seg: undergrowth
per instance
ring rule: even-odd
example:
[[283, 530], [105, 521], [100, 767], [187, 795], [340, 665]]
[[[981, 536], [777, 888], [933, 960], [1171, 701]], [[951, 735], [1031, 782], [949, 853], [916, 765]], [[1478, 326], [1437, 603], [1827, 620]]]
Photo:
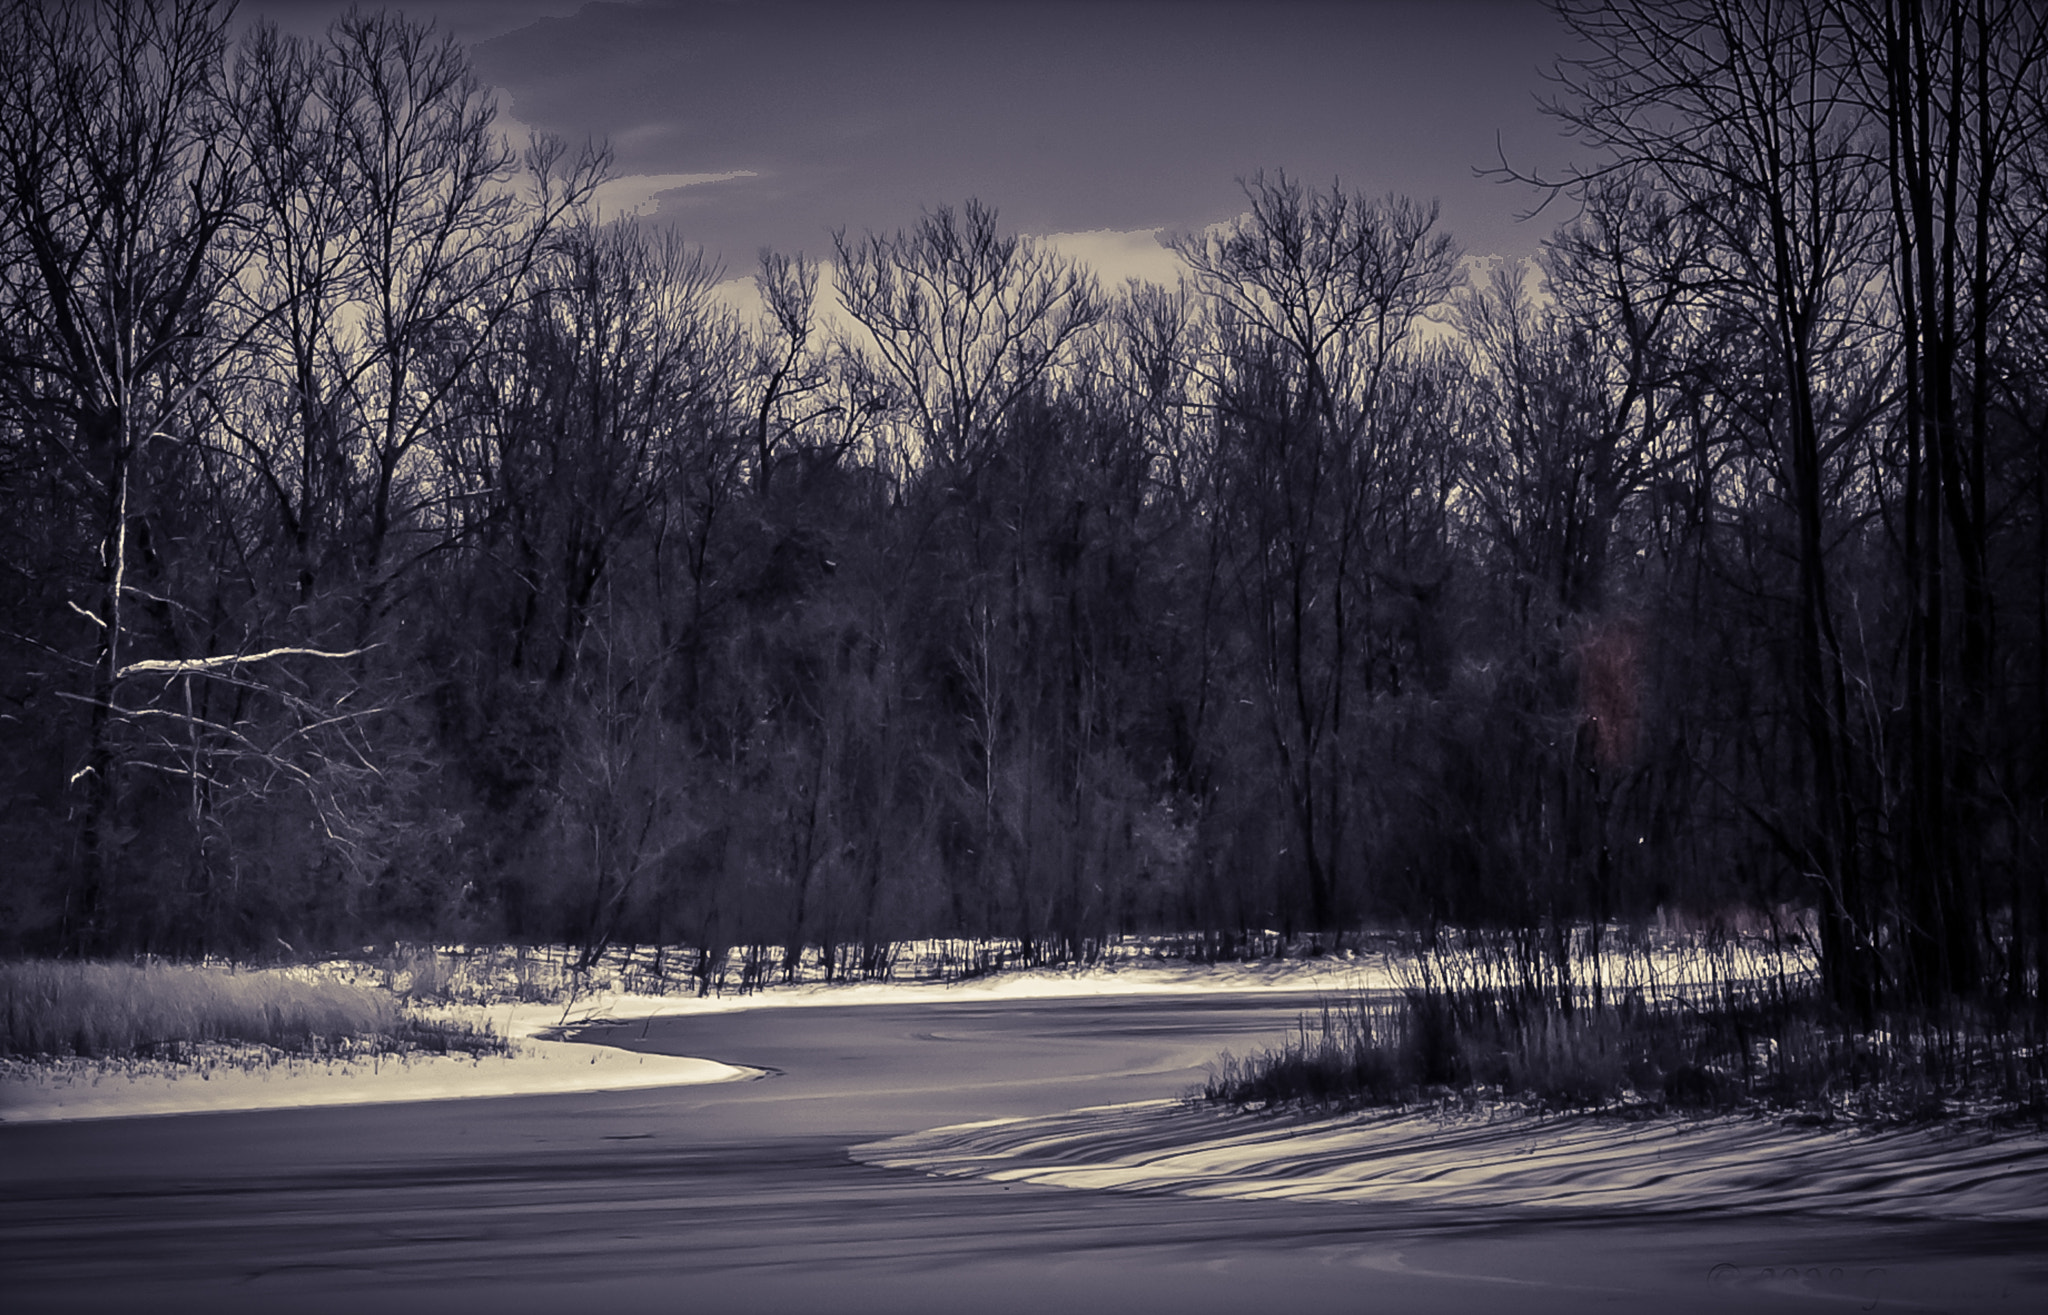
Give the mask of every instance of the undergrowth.
[[2048, 1042], [2029, 1019], [1959, 1004], [1944, 1010], [1894, 1010], [1860, 1021], [1845, 1018], [1824, 999], [1810, 971], [1757, 948], [1663, 983], [1641, 970], [1528, 973], [1510, 956], [1470, 940], [1414, 958], [1405, 989], [1329, 1000], [1279, 1046], [1245, 1057], [1221, 1055], [1196, 1098], [1249, 1110], [1329, 1111], [1501, 1098], [1541, 1111], [1586, 1110], [1628, 1113], [1758, 1111], [1806, 1122], [1907, 1123], [1966, 1117], [1998, 1122], [2048, 1122]]
[[1276, 932], [1215, 936], [1124, 936], [1061, 947], [1003, 938], [937, 938], [868, 944], [855, 942], [795, 947], [755, 944], [708, 949], [685, 945], [614, 945], [598, 951], [572, 946], [481, 945], [463, 947], [400, 943], [327, 964], [329, 970], [379, 984], [405, 999], [454, 1004], [571, 1003], [588, 994], [614, 992], [653, 996], [746, 995], [776, 986], [865, 983], [953, 984], [1028, 969], [1116, 968], [1141, 963], [1277, 963], [1289, 959], [1353, 959], [1370, 944], [1364, 936], [1283, 938]]

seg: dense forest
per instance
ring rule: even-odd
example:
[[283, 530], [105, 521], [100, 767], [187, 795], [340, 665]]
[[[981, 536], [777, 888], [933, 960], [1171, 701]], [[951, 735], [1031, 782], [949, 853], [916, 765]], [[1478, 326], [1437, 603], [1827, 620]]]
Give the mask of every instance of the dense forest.
[[505, 140], [462, 48], [394, 12], [353, 12], [311, 42], [236, 23], [227, 5], [5, 1], [0, 42], [0, 945], [19, 954], [244, 954], [402, 938], [805, 947], [857, 972], [912, 935], [1004, 936], [1037, 960], [1079, 956], [1120, 931], [1192, 932], [1225, 953], [1247, 932], [1496, 926], [1560, 944], [1588, 929], [1748, 910], [1810, 937], [1836, 1001], [2039, 1000], [2048, 941], [2048, 38], [2025, 0], [1625, 0], [1559, 9], [1590, 55], [1558, 65], [1546, 95], [1587, 162], [1558, 178], [1502, 177], [1560, 225], [1533, 267], [1467, 262], [1428, 204], [1260, 174], [1234, 223], [1176, 238], [1184, 282], [1109, 288], [978, 201], [908, 211], [902, 231], [821, 236], [820, 253], [761, 253], [758, 314], [741, 313], [687, 233], [591, 212], [605, 153]]

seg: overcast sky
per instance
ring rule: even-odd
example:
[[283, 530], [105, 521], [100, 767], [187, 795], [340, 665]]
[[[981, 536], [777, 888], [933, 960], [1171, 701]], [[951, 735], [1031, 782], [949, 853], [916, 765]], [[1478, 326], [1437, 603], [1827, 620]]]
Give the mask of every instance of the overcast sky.
[[[1541, 0], [1291, 0], [984, 0], [806, 3], [796, 0], [642, 0], [632, 3], [525, 0], [433, 0], [404, 7], [464, 39], [512, 124], [611, 143], [621, 178], [602, 197], [608, 211], [635, 207], [721, 257], [730, 274], [750, 273], [759, 247], [829, 256], [831, 228], [893, 230], [916, 222], [921, 209], [977, 196], [1013, 227], [1090, 258], [1106, 277], [1171, 275], [1154, 235], [1222, 222], [1244, 209], [1238, 178], [1279, 168], [1317, 185], [1441, 200], [1443, 225], [1470, 255], [1530, 256], [1563, 212], [1516, 223], [1533, 199], [1528, 189], [1474, 177], [1474, 167], [1496, 164], [1498, 140], [1516, 165], [1556, 166], [1569, 148], [1535, 100], [1565, 35]], [[317, 32], [344, 5], [246, 0], [240, 14], [275, 17], [292, 31]]]

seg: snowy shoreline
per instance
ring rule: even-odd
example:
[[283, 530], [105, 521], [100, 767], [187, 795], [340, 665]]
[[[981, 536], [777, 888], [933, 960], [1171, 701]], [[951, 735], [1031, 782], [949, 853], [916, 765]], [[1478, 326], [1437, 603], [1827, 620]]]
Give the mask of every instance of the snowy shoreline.
[[[1586, 1212], [1783, 1208], [2048, 1223], [2048, 1136], [1950, 1127], [1869, 1130], [1791, 1126], [1760, 1116], [1626, 1120], [1595, 1115], [1533, 1116], [1511, 1104], [1460, 1111], [1378, 1111], [1325, 1118], [1244, 1115], [1161, 1100], [932, 1129], [851, 1148], [856, 1159], [882, 1167], [1066, 1188], [1163, 1191], [1190, 1196], [1390, 1203], [1455, 1211], [1521, 1207]], [[285, 1056], [256, 1047], [195, 1047], [192, 1061], [0, 1062], [0, 1122], [23, 1124], [523, 1095], [589, 1093], [749, 1080], [763, 1072], [700, 1058], [653, 1055], [562, 1037], [588, 1025], [758, 1010], [1146, 996], [1283, 993], [1332, 998], [1402, 985], [1383, 959], [1351, 958], [1217, 965], [1140, 961], [1085, 969], [1026, 969], [955, 982], [805, 983], [710, 997], [599, 991], [565, 1004], [444, 1005], [414, 1010], [421, 1018], [490, 1028], [513, 1043], [509, 1055], [366, 1056], [347, 1060]]]
[[510, 1053], [497, 1055], [419, 1054], [341, 1059], [297, 1057], [250, 1046], [197, 1046], [190, 1061], [66, 1059], [40, 1062], [0, 1061], [0, 1123], [35, 1123], [470, 1098], [628, 1090], [754, 1079], [761, 1071], [700, 1058], [645, 1054], [592, 1042], [560, 1039], [564, 1033], [601, 1023], [779, 1008], [852, 1007], [1161, 994], [1271, 992], [1343, 992], [1395, 985], [1382, 965], [1364, 959], [1205, 966], [1142, 963], [1080, 971], [1048, 969], [1009, 972], [955, 983], [810, 983], [707, 997], [596, 991], [563, 1004], [450, 1005], [417, 1009], [423, 1018], [491, 1027], [511, 1043]]
[[297, 1056], [246, 1045], [198, 1046], [189, 1061], [65, 1059], [38, 1063], [0, 1063], [0, 1123], [40, 1123], [384, 1103], [620, 1090], [742, 1080], [760, 1076], [758, 1071], [699, 1058], [646, 1055], [614, 1047], [553, 1039], [555, 1007], [529, 1005], [498, 1009], [458, 1008], [421, 1012], [479, 1022], [484, 1015], [511, 1045], [501, 1054], [382, 1054], [342, 1058]]

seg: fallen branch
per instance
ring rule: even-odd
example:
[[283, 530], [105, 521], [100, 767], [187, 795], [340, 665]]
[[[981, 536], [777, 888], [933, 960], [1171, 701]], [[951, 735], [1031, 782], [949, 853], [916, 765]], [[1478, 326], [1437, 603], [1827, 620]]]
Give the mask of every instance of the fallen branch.
[[369, 647], [337, 652], [297, 647], [283, 647], [250, 654], [229, 654], [206, 658], [186, 659], [153, 659], [137, 661], [121, 667], [116, 674], [117, 680], [140, 674], [162, 674], [172, 676], [187, 674], [201, 674], [286, 656], [310, 656], [337, 660], [350, 658], [368, 652]]

